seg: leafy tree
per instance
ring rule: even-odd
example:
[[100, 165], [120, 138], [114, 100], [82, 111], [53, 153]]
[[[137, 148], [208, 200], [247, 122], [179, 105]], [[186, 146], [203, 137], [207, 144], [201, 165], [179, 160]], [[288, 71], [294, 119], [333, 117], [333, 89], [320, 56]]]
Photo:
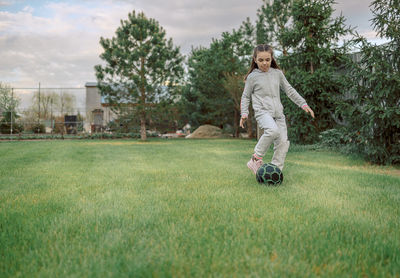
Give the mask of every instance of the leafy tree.
[[74, 95], [65, 92], [61, 92], [58, 97], [57, 108], [61, 115], [64, 115], [69, 113], [73, 113], [76, 106], [76, 99]]
[[43, 119], [47, 119], [51, 117], [52, 111], [58, 110], [59, 96], [54, 92], [47, 92], [45, 93], [41, 92], [39, 96], [39, 91], [35, 91], [33, 96], [32, 103], [32, 111], [33, 109], [38, 117], [39, 113], [39, 106], [40, 108], [40, 118]]
[[352, 85], [350, 91], [350, 97], [338, 108], [338, 112], [344, 114], [347, 124], [345, 131], [351, 145], [371, 162], [381, 164], [400, 163], [400, 2], [396, 0], [374, 0], [370, 6], [374, 16], [372, 20], [373, 26], [380, 37], [388, 39], [388, 43], [378, 46], [369, 43], [363, 38], [359, 36], [361, 61], [350, 72], [351, 78], [356, 81]]
[[50, 120], [54, 121], [54, 131], [56, 132], [61, 131], [64, 126], [64, 121], [63, 119], [66, 114], [71, 114], [76, 112], [76, 99], [74, 95], [70, 93], [62, 91], [59, 93], [52, 91], [45, 91], [35, 91], [33, 94], [31, 104], [29, 108], [23, 111], [23, 116], [22, 121], [24, 122], [25, 130], [31, 130], [37, 133], [43, 133], [45, 129], [45, 125], [40, 121], [46, 120]]
[[41, 119], [50, 119], [52, 115], [59, 115], [64, 116], [65, 114], [74, 113], [76, 105], [76, 99], [74, 95], [66, 92], [57, 93], [55, 92], [41, 92], [35, 91], [32, 98], [32, 103], [29, 109], [24, 112], [27, 118], [34, 119], [32, 118]]
[[172, 39], [166, 40], [166, 33], [156, 20], [147, 18], [143, 13], [136, 14], [134, 10], [133, 12], [128, 14], [128, 20], [121, 20], [121, 25], [116, 31], [116, 36], [110, 39], [101, 38], [100, 43], [104, 50], [100, 57], [106, 64], [95, 66], [96, 75], [100, 92], [109, 103], [116, 104], [115, 109], [120, 109], [122, 103], [136, 103], [139, 114], [141, 130], [141, 139], [146, 141], [146, 114], [148, 110], [148, 104], [154, 102], [159, 98], [165, 96], [167, 97], [166, 90], [170, 92], [177, 83], [183, 74], [183, 70], [181, 64], [183, 59], [179, 52], [179, 48], [173, 46]]
[[233, 101], [234, 115], [234, 135], [235, 137], [239, 137], [239, 124], [241, 109], [240, 111], [241, 98], [243, 91], [244, 87], [243, 76], [236, 73], [225, 73], [224, 76], [223, 85], [225, 89], [230, 95]]
[[21, 125], [17, 125], [15, 121], [19, 116], [17, 113], [17, 108], [19, 105], [20, 101], [17, 97], [13, 95], [12, 88], [6, 84], [0, 82], [0, 113], [1, 111], [0, 117], [1, 121], [0, 122], [0, 132], [3, 133], [19, 132], [23, 130]]
[[13, 95], [12, 88], [8, 85], [0, 82], [0, 110], [3, 114], [3, 116], [7, 113], [12, 113], [16, 114], [16, 109], [19, 105], [20, 101], [17, 97]]
[[290, 137], [295, 141], [302, 143], [312, 143], [317, 141], [319, 132], [332, 128], [336, 125], [335, 110], [337, 104], [346, 88], [348, 80], [337, 69], [349, 59], [346, 53], [349, 48], [350, 42], [345, 42], [342, 46], [338, 45], [339, 38], [351, 33], [352, 29], [344, 25], [345, 20], [343, 16], [332, 18], [334, 0], [298, 0], [293, 3], [292, 15], [293, 23], [291, 27], [283, 32], [281, 36], [283, 45], [289, 46], [293, 50], [286, 56], [281, 56], [280, 62], [286, 70], [287, 79], [291, 84], [306, 100], [317, 116], [314, 121], [309, 120], [308, 115], [301, 110], [285, 97], [282, 99], [288, 120]]

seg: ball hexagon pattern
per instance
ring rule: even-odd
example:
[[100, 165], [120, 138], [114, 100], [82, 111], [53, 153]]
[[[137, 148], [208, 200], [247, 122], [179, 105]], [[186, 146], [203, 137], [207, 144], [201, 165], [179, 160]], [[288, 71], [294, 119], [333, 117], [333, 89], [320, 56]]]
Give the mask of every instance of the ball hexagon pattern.
[[275, 165], [271, 163], [267, 163], [263, 165], [257, 170], [256, 177], [256, 179], [258, 183], [268, 185], [274, 185], [276, 186], [282, 183], [283, 179], [283, 175], [280, 169]]

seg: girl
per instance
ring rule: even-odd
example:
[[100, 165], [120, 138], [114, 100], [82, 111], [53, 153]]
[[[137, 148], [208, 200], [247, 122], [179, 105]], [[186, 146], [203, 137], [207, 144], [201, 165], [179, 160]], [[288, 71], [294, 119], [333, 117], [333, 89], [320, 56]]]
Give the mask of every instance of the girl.
[[274, 154], [271, 162], [283, 170], [284, 162], [290, 143], [287, 136], [287, 128], [284, 114], [283, 113], [283, 107], [280, 100], [280, 90], [282, 89], [291, 100], [314, 118], [314, 113], [306, 102], [288, 82], [276, 62], [273, 56], [273, 50], [269, 45], [263, 44], [255, 47], [250, 68], [245, 78], [245, 85], [241, 100], [241, 113], [240, 126], [244, 129], [244, 124], [248, 117], [248, 110], [250, 99], [251, 98], [255, 115], [258, 125], [264, 132], [255, 147], [254, 152], [250, 160], [247, 164], [248, 168], [256, 174], [257, 170], [263, 163], [262, 159], [272, 143], [274, 143]]

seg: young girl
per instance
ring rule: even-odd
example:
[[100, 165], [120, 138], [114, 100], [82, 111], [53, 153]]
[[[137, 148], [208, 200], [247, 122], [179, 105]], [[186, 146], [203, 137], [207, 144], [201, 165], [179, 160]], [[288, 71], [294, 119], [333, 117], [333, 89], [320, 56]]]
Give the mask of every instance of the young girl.
[[290, 143], [287, 136], [287, 129], [285, 117], [283, 113], [283, 107], [280, 100], [280, 90], [283, 90], [291, 100], [314, 118], [314, 113], [306, 102], [288, 82], [276, 62], [273, 56], [273, 50], [269, 45], [263, 44], [255, 47], [250, 68], [245, 78], [245, 86], [241, 100], [241, 113], [240, 126], [244, 129], [244, 124], [248, 117], [248, 109], [251, 98], [255, 115], [258, 125], [264, 132], [255, 147], [253, 155], [247, 165], [249, 169], [256, 173], [258, 169], [263, 163], [262, 159], [272, 143], [274, 143], [274, 154], [271, 162], [283, 170], [284, 162]]

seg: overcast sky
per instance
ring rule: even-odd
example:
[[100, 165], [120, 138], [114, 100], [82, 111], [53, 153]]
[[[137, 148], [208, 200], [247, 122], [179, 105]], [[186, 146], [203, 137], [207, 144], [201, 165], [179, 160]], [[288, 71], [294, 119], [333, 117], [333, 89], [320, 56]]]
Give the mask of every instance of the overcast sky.
[[[262, 0], [115, 0], [98, 0], [46, 1], [0, 0], [0, 82], [6, 83], [13, 87], [37, 87], [40, 81], [42, 87], [83, 87], [86, 82], [96, 81], [93, 67], [101, 62], [99, 56], [102, 51], [98, 40], [102, 36], [111, 39], [120, 23], [120, 19], [126, 19], [129, 12], [133, 10], [142, 11], [149, 17], [156, 19], [167, 32], [167, 38], [171, 37], [176, 45], [180, 46], [183, 54], [189, 53], [192, 46], [208, 46], [212, 38], [218, 38], [223, 31], [230, 31], [239, 27], [242, 21], [249, 17], [255, 22], [257, 10], [262, 5]], [[372, 14], [369, 7], [371, 0], [336, 0], [335, 15], [342, 13], [347, 20], [347, 25], [355, 26], [357, 31], [371, 41], [380, 43], [370, 25]]]

